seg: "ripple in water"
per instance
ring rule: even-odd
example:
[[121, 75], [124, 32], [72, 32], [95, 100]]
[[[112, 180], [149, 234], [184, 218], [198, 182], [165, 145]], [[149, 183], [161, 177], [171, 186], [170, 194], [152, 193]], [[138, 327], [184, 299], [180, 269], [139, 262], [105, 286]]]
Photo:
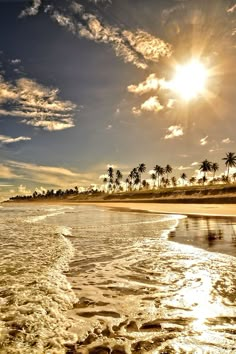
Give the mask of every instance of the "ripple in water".
[[[168, 233], [173, 233], [178, 221], [176, 216], [109, 211], [98, 208], [81, 206], [63, 214], [51, 216], [40, 222], [28, 224], [28, 234], [33, 226], [33, 239], [36, 239], [37, 249], [42, 249], [40, 260], [34, 260], [41, 271], [33, 272], [35, 281], [47, 273], [46, 269], [52, 269], [53, 276], [48, 278], [47, 286], [53, 291], [59, 291], [62, 306], [54, 303], [58, 297], [46, 290], [46, 295], [50, 300], [50, 306], [46, 305], [47, 310], [57, 305], [54, 317], [43, 312], [44, 302], [36, 317], [31, 318], [31, 326], [25, 327], [19, 342], [12, 340], [12, 349], [22, 343], [18, 353], [26, 353], [20, 349], [29, 346], [33, 354], [33, 342], [29, 340], [33, 337], [37, 347], [34, 353], [78, 353], [82, 354], [109, 353], [117, 354], [128, 353], [236, 353], [236, 277], [235, 273], [236, 259], [228, 255], [210, 252], [168, 240]], [[65, 241], [61, 234], [65, 234], [73, 247], [74, 253], [64, 277], [61, 272], [71, 256], [69, 244], [61, 244], [56, 254], [54, 248], [49, 258], [51, 244], [58, 245], [58, 239]], [[67, 259], [62, 266], [54, 267], [66, 248]], [[31, 296], [36, 296], [38, 289], [33, 286]], [[19, 312], [17, 306], [13, 318], [18, 318]], [[43, 334], [40, 332], [38, 323], [42, 324]], [[21, 258], [30, 257], [27, 251]], [[16, 287], [13, 273], [12, 287]], [[12, 304], [6, 304], [6, 313]], [[45, 340], [37, 340], [38, 336], [42, 339], [45, 334]], [[12, 328], [8, 322], [5, 328]], [[72, 287], [72, 294], [67, 279]], [[178, 224], [185, 223], [186, 218]], [[28, 249], [24, 243], [23, 250]], [[28, 320], [29, 313], [24, 317]], [[57, 230], [56, 236], [52, 230]], [[50, 259], [49, 264], [44, 259]]]

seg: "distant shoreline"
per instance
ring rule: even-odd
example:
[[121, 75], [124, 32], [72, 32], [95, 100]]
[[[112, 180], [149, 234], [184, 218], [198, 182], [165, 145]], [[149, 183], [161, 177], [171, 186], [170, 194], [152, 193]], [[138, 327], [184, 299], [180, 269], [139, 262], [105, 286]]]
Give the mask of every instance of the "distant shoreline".
[[117, 200], [113, 201], [95, 200], [91, 200], [75, 201], [51, 199], [52, 200], [36, 201], [29, 201], [7, 202], [1, 203], [6, 206], [13, 205], [23, 205], [21, 204], [37, 205], [93, 205], [101, 207], [105, 207], [120, 210], [134, 211], [145, 212], [149, 212], [163, 214], [174, 214], [190, 216], [227, 217], [236, 217], [236, 207], [235, 203], [219, 203], [217, 199], [214, 203], [200, 203], [200, 201], [197, 203], [185, 203], [178, 201], [173, 202], [169, 201], [165, 201], [164, 203], [151, 200], [129, 200], [125, 201]]
[[93, 205], [111, 208], [114, 209], [127, 211], [148, 212], [162, 214], [173, 214], [184, 215], [194, 217], [202, 217], [200, 216], [209, 217], [223, 217], [221, 218], [229, 217], [236, 218], [236, 208], [235, 204], [201, 204], [203, 205], [195, 204], [170, 204], [146, 203], [141, 201], [138, 203], [129, 202], [127, 203], [93, 203]]

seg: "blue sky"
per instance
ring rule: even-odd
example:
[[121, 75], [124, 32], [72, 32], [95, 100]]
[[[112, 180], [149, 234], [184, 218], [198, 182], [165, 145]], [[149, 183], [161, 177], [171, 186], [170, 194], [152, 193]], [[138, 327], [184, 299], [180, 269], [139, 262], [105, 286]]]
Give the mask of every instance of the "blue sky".
[[[65, 188], [99, 183], [99, 176], [105, 172], [108, 164], [114, 164], [122, 170], [124, 175], [141, 162], [146, 163], [149, 171], [157, 164], [173, 166], [177, 178], [183, 171], [190, 177], [196, 173], [197, 163], [205, 159], [220, 163], [220, 174], [225, 170], [222, 159], [227, 151], [235, 151], [235, 64], [236, 6], [235, 1], [152, 0], [42, 1], [8, 1], [0, 0], [0, 67], [0, 192], [1, 198], [14, 194], [32, 191], [36, 188]], [[207, 80], [204, 91], [187, 101], [171, 86], [177, 65], [184, 65], [194, 59], [201, 62], [207, 70]]]

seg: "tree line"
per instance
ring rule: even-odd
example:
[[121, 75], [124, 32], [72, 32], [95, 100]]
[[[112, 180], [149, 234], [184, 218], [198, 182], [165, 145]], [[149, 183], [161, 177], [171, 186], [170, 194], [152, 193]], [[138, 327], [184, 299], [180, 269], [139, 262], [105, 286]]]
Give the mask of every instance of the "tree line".
[[[178, 181], [176, 177], [171, 175], [174, 169], [168, 164], [164, 167], [156, 164], [150, 174], [150, 179], [143, 179], [143, 175], [147, 169], [145, 163], [141, 163], [132, 169], [125, 180], [123, 182], [123, 174], [119, 169], [115, 171], [116, 170], [110, 165], [106, 171], [106, 175], [103, 179], [104, 188], [94, 188], [92, 185], [86, 189], [81, 191], [76, 185], [74, 188], [64, 190], [60, 189], [56, 190], [53, 189], [40, 192], [34, 191], [32, 195], [28, 195], [24, 196], [18, 195], [10, 198], [10, 200], [19, 200], [24, 199], [29, 200], [55, 198], [62, 198], [72, 197], [76, 195], [96, 195], [98, 196], [105, 192], [109, 193], [138, 190], [144, 190], [171, 187], [178, 187]], [[211, 162], [206, 159], [201, 162], [199, 166], [199, 171], [202, 172], [203, 176], [199, 178], [192, 176], [189, 179], [185, 172], [179, 175], [183, 186], [187, 184], [190, 185], [202, 185], [211, 184], [236, 182], [236, 171], [230, 176], [230, 168], [236, 167], [236, 154], [232, 152], [228, 152], [222, 160], [224, 161], [226, 168], [226, 174], [222, 174], [220, 177], [216, 177], [216, 173], [219, 169], [219, 164], [216, 162]], [[206, 173], [213, 173], [210, 180]], [[151, 186], [150, 180], [153, 182]]]

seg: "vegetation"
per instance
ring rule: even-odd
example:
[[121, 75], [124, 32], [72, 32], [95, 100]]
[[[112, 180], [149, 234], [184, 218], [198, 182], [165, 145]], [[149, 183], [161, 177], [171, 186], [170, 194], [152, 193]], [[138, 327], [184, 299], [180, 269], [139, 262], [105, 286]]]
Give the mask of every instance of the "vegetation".
[[67, 189], [63, 191], [62, 189], [55, 190], [51, 189], [40, 193], [36, 191], [31, 195], [27, 196], [16, 196], [9, 199], [14, 200], [21, 200], [50, 199], [54, 198], [61, 199], [72, 199], [78, 196], [85, 199], [89, 196], [95, 196], [100, 197], [105, 194], [124, 193], [142, 191], [162, 191], [167, 188], [169, 191], [186, 187], [193, 187], [196, 189], [197, 186], [205, 186], [228, 185], [236, 182], [236, 173], [230, 174], [230, 168], [236, 167], [236, 154], [229, 151], [223, 159], [227, 169], [227, 174], [216, 177], [216, 173], [219, 169], [219, 164], [216, 162], [211, 162], [206, 159], [201, 162], [199, 166], [199, 173], [203, 175], [199, 179], [195, 176], [188, 177], [186, 173], [181, 173], [179, 177], [171, 176], [173, 169], [168, 163], [165, 168], [157, 164], [153, 168], [149, 173], [150, 175], [149, 179], [143, 179], [143, 175], [147, 169], [145, 163], [141, 163], [132, 169], [125, 180], [123, 182], [123, 175], [120, 170], [116, 170], [116, 172], [112, 166], [108, 166], [107, 173], [103, 179], [103, 185], [98, 188], [93, 185], [85, 189], [78, 188], [77, 186], [72, 189]]

